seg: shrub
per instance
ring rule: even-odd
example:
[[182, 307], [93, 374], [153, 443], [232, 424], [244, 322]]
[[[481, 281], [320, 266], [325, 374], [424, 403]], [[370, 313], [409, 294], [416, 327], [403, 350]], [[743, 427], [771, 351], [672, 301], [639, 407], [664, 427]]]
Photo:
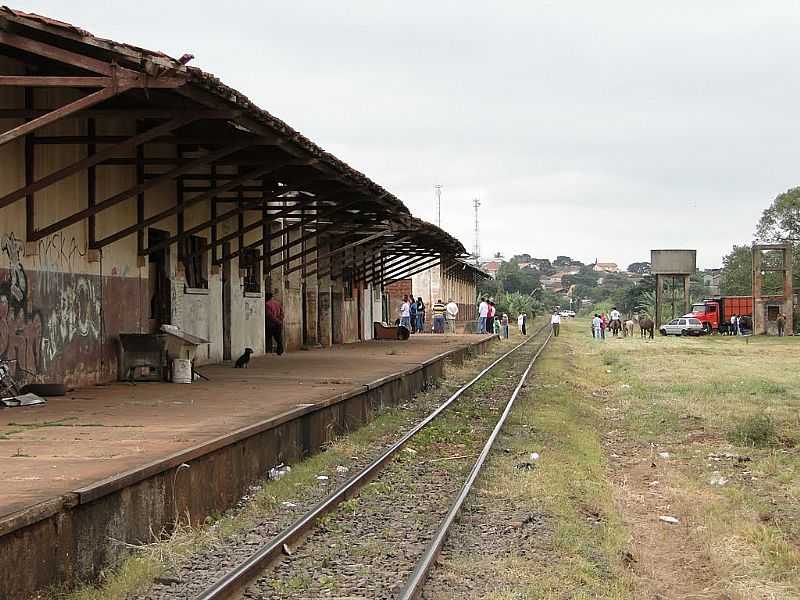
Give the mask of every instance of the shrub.
[[740, 446], [765, 447], [773, 443], [776, 438], [775, 426], [771, 418], [765, 414], [755, 414], [747, 417], [739, 421], [735, 427], [728, 433], [727, 437], [730, 442]]

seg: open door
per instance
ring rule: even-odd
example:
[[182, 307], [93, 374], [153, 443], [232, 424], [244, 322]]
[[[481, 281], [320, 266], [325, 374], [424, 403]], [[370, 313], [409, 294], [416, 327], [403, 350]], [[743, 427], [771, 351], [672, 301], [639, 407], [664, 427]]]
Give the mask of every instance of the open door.
[[222, 245], [223, 262], [222, 267], [222, 316], [223, 338], [223, 360], [232, 360], [231, 347], [231, 314], [232, 292], [231, 274], [230, 243], [225, 241]]
[[[149, 255], [148, 288], [148, 294], [150, 302], [150, 332], [158, 332], [162, 324], [171, 324], [171, 295], [169, 274], [169, 248], [168, 246]], [[170, 233], [149, 227], [148, 232], [148, 247], [152, 247], [169, 239]]]
[[343, 296], [341, 292], [331, 292], [331, 305], [330, 309], [331, 313], [331, 328], [332, 326], [331, 336], [333, 344], [343, 344], [343, 317], [342, 313], [343, 307]]

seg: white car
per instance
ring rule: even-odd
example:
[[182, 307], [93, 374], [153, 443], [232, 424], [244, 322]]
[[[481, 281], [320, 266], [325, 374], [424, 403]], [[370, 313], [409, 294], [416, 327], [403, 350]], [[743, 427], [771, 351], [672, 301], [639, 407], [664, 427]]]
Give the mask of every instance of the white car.
[[663, 335], [701, 335], [705, 332], [702, 324], [698, 319], [689, 317], [681, 317], [683, 318], [674, 319], [660, 327], [660, 333]]
[[575, 317], [576, 315], [575, 311], [569, 310], [560, 310], [558, 314], [562, 317]]

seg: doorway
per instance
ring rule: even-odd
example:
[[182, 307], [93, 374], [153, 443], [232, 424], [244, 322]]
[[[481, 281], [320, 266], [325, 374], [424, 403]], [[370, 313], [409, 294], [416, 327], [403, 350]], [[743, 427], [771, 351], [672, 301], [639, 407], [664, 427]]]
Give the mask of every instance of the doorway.
[[[169, 272], [169, 245], [149, 255], [148, 266], [148, 292], [150, 304], [150, 314], [151, 332], [158, 332], [162, 324], [171, 324], [171, 298]], [[161, 230], [148, 228], [148, 249], [168, 240], [170, 236], [168, 232]]]
[[222, 243], [222, 254], [223, 258], [222, 271], [222, 316], [223, 338], [223, 360], [232, 360], [231, 345], [231, 312], [232, 294], [231, 271], [230, 246], [229, 242]]

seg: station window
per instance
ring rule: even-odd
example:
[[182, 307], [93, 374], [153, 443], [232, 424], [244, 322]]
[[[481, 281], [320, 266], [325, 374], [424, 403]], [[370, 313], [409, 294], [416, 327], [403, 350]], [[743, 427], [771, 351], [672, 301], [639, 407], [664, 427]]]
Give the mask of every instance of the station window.
[[780, 307], [778, 306], [767, 306], [767, 317], [768, 321], [777, 321], [778, 316]]
[[208, 289], [207, 268], [207, 256], [208, 256], [205, 237], [197, 236], [188, 236], [182, 240], [182, 251], [184, 270], [187, 288], [204, 289]]
[[253, 248], [243, 248], [240, 258], [240, 268], [243, 272], [243, 291], [246, 293], [261, 293], [261, 288], [260, 266], [261, 258], [261, 250]]

